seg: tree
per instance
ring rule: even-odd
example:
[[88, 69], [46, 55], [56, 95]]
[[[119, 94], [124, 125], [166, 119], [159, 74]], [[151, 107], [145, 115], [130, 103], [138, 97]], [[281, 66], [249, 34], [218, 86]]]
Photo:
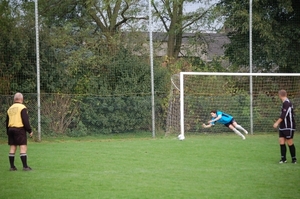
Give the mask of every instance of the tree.
[[[144, 5], [145, 1], [128, 0], [124, 1], [120, 0], [105, 0], [101, 1], [97, 0], [67, 0], [63, 1], [57, 0], [42, 0], [40, 3], [43, 28], [42, 29], [48, 42], [41, 43], [50, 56], [48, 62], [53, 64], [49, 67], [45, 67], [44, 71], [49, 75], [51, 79], [58, 75], [56, 85], [60, 83], [61, 92], [67, 92], [66, 90], [76, 93], [92, 92], [85, 87], [94, 87], [94, 92], [98, 92], [99, 78], [108, 72], [112, 62], [111, 58], [118, 54], [124, 44], [124, 37], [120, 30], [128, 29], [131, 22], [147, 19], [143, 14]], [[69, 78], [69, 82], [61, 75], [56, 74], [52, 75], [55, 71]], [[57, 69], [51, 69], [54, 64]], [[102, 95], [104, 87], [102, 85]], [[48, 30], [48, 35], [45, 34]]]
[[32, 10], [34, 4], [30, 4], [23, 1], [10, 1], [4, 0], [0, 2], [0, 25], [1, 29], [0, 34], [0, 77], [1, 81], [0, 92], [6, 94], [10, 94], [17, 91], [28, 92], [34, 92], [36, 89], [35, 54], [34, 50], [35, 44], [35, 38], [34, 25], [34, 19]]
[[[206, 21], [213, 10], [214, 4], [209, 6], [208, 8], [205, 8], [198, 6], [202, 3], [207, 3], [210, 1], [204, 0], [176, 0], [172, 1], [168, 0], [163, 0], [159, 1], [151, 1], [154, 8], [154, 14], [160, 22], [164, 28], [164, 31], [167, 32], [167, 56], [172, 59], [172, 58], [177, 59], [179, 55], [181, 48], [182, 43], [183, 33], [188, 31], [195, 32], [199, 32], [199, 25], [204, 25], [200, 22]], [[196, 9], [193, 11], [188, 11], [184, 10], [184, 6], [189, 3], [191, 5], [195, 5]]]
[[59, 0], [42, 0], [41, 4], [42, 12], [41, 12], [49, 26], [56, 26], [61, 27], [67, 24], [72, 24], [73, 27], [80, 29], [90, 29], [90, 36], [99, 36], [99, 40], [102, 40], [106, 42], [105, 49], [111, 53], [117, 53], [118, 45], [122, 38], [120, 32], [121, 29], [126, 29], [131, 22], [136, 22], [147, 19], [147, 17], [142, 15], [145, 8], [145, 1], [127, 0], [126, 1], [120, 0], [67, 0], [63, 1]]
[[120, 29], [125, 27], [130, 21], [143, 20], [148, 18], [140, 15], [145, 7], [144, 1], [128, 0], [125, 1], [121, 0], [68, 0], [63, 1], [59, 0], [43, 0], [41, 4], [44, 15], [48, 18], [48, 23], [59, 25], [64, 23], [68, 21], [71, 21], [79, 27], [85, 27], [85, 24], [94, 25], [95, 29], [93, 30], [102, 32], [104, 36], [108, 39], [118, 33]]
[[[299, 49], [300, 43], [300, 1], [296, 0], [265, 0], [263, 1], [253, 1], [253, 18], [253, 28], [252, 32], [253, 36], [253, 63], [256, 71], [274, 71], [276, 68], [278, 72], [300, 72], [298, 65], [300, 61], [300, 53]], [[249, 66], [249, 0], [223, 0], [218, 4], [222, 10], [223, 8], [223, 13], [226, 18], [225, 27], [230, 30], [228, 35], [231, 41], [231, 42], [227, 47], [225, 53], [233, 64], [240, 66]]]

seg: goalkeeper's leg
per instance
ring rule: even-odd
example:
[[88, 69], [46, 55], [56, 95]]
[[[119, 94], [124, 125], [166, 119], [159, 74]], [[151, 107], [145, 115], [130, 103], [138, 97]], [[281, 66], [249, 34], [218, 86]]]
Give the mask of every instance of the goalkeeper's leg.
[[240, 130], [244, 131], [245, 134], [248, 134], [248, 131], [246, 130], [240, 125], [235, 122], [233, 124], [235, 128]]
[[238, 135], [242, 137], [242, 139], [246, 139], [244, 135], [237, 130], [233, 125], [231, 125], [228, 127], [232, 130]]
[[241, 125], [236, 125], [235, 127], [238, 129], [243, 130], [245, 134], [248, 134], [248, 131], [244, 129]]
[[235, 128], [231, 129], [238, 135], [242, 137], [242, 139], [246, 139], [244, 135], [241, 133]]

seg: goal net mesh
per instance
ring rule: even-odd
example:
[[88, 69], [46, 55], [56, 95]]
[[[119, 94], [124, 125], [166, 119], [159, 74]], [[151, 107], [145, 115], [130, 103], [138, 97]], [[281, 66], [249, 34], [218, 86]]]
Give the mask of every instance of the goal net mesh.
[[[274, 132], [273, 124], [280, 114], [282, 103], [278, 97], [278, 91], [282, 89], [286, 90], [288, 94], [288, 98], [293, 102], [295, 114], [300, 113], [300, 76], [252, 76], [252, 106], [250, 104], [250, 76], [231, 76], [209, 75], [184, 75], [184, 127], [185, 133], [222, 132], [226, 132], [231, 130], [219, 124], [212, 128], [206, 129], [202, 128], [202, 124], [207, 122], [211, 119], [210, 110], [219, 110], [227, 113], [233, 116], [235, 120], [250, 132], [251, 124], [251, 118], [250, 109], [252, 108], [252, 121], [254, 133], [265, 132]], [[166, 133], [180, 133], [180, 84], [179, 75], [173, 75], [171, 81], [171, 90], [167, 118]], [[300, 117], [296, 117], [296, 123], [300, 123]]]

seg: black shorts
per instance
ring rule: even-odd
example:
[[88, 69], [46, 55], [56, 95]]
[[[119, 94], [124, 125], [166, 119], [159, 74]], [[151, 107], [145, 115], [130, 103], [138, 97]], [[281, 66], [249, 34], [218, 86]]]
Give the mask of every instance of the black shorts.
[[293, 139], [294, 134], [294, 130], [279, 130], [279, 137], [283, 137], [287, 139]]
[[223, 124], [227, 127], [228, 127], [235, 122], [235, 121], [234, 117], [229, 123], [225, 124]]
[[8, 145], [27, 145], [27, 139], [26, 132], [24, 128], [16, 128], [10, 127], [8, 130], [7, 134], [8, 136]]

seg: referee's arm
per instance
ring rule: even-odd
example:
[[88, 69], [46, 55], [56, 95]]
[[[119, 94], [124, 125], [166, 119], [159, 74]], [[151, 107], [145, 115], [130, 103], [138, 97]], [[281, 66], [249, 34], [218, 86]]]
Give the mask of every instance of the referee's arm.
[[9, 129], [8, 125], [9, 121], [9, 116], [7, 114], [6, 123], [6, 129], [8, 134], [8, 127]]
[[21, 112], [22, 123], [23, 123], [25, 130], [29, 133], [33, 132], [32, 131], [29, 121], [29, 117], [27, 113], [27, 109], [25, 107]]

